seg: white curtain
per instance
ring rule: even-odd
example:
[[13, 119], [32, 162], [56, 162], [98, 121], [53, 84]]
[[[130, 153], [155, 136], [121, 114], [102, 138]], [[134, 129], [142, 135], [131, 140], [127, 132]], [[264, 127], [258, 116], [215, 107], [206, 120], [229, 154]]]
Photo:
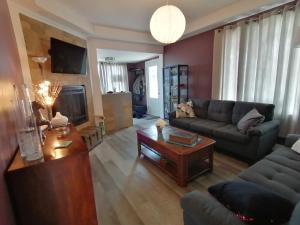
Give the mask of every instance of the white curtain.
[[284, 137], [287, 133], [296, 132], [300, 133], [300, 48], [297, 48], [296, 40], [300, 34], [300, 4], [298, 3], [294, 9], [287, 5], [281, 12], [276, 11], [262, 15], [258, 18], [253, 20], [240, 22], [234, 26], [226, 27], [223, 30], [215, 30], [213, 78], [213, 98], [217, 99], [230, 100], [252, 101], [256, 102], [271, 103], [275, 104], [275, 118], [281, 120], [281, 126], [280, 135]]
[[98, 65], [98, 70], [101, 82], [101, 85], [102, 93], [106, 93], [109, 91], [120, 92], [122, 91], [127, 92], [129, 91], [128, 78], [128, 74], [127, 65], [125, 64], [108, 63], [104, 62], [99, 62]]

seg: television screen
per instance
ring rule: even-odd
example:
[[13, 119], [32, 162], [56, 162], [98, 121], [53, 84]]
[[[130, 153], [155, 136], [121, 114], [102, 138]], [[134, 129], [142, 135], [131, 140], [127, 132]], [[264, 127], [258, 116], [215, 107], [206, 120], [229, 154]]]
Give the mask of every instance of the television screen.
[[68, 43], [59, 40], [54, 38], [51, 38], [51, 48], [49, 52], [51, 56], [51, 72], [54, 73], [77, 74], [86, 74], [87, 53], [87, 49]]

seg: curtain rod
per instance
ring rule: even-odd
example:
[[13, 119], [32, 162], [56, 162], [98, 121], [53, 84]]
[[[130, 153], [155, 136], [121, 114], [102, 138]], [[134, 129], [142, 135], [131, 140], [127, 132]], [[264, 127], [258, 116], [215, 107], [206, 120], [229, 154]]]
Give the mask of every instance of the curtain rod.
[[219, 32], [221, 32], [224, 28], [229, 27], [227, 28], [231, 29], [237, 25], [239, 23], [244, 22], [247, 24], [251, 22], [258, 22], [261, 16], [269, 16], [274, 15], [281, 14], [286, 10], [284, 9], [291, 10], [295, 10], [296, 5], [298, 1], [294, 1], [296, 2], [288, 3], [285, 5], [281, 6], [259, 13], [255, 15], [250, 16], [246, 18], [241, 19], [227, 24], [217, 29], [215, 29]]

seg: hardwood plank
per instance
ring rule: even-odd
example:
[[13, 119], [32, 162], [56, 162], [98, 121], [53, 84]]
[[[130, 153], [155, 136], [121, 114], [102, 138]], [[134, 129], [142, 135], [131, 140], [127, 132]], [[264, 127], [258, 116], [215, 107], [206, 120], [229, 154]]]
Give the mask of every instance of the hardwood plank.
[[[99, 185], [101, 185], [100, 190], [97, 188], [100, 187], [96, 185], [94, 190], [96, 194], [96, 205], [100, 213], [99, 218], [106, 217], [106, 222], [110, 221], [115, 223], [112, 224], [119, 224], [124, 225], [131, 224], [144, 225], [140, 219], [126, 199], [122, 191], [115, 184], [111, 176], [107, 172], [103, 164], [99, 163], [99, 159], [96, 157], [92, 157], [92, 163], [96, 166], [92, 169], [94, 176], [94, 182]], [[111, 213], [112, 210], [113, 212], [112, 216], [116, 218], [107, 217], [106, 213]], [[105, 196], [103, 199], [103, 194]]]
[[248, 167], [247, 164], [231, 157], [215, 151], [214, 160], [214, 171], [201, 176], [188, 184], [188, 186], [183, 188], [178, 186], [172, 179], [147, 160], [137, 157], [137, 151], [136, 130], [142, 128], [146, 128], [154, 124], [155, 120], [140, 119], [134, 121], [134, 126], [115, 133], [104, 138], [103, 143], [95, 148], [90, 154], [94, 186], [95, 198], [97, 210], [97, 215], [103, 225], [183, 225], [182, 210], [180, 206], [180, 198], [186, 193], [195, 190], [206, 192], [208, 187], [216, 183], [227, 180], [234, 179], [238, 173]]

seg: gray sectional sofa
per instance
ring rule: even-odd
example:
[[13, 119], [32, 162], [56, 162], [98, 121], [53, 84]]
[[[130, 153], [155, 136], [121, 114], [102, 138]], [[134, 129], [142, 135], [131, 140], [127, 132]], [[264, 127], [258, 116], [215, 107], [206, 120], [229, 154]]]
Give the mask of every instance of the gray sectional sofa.
[[[260, 159], [269, 153], [274, 145], [279, 131], [279, 121], [273, 119], [274, 110], [275, 106], [272, 104], [267, 104], [248, 102], [212, 100], [208, 100], [192, 99], [196, 118], [176, 118], [176, 113], [172, 111], [169, 115], [169, 121], [170, 125], [195, 132], [207, 136], [212, 137], [216, 142], [215, 147], [217, 148], [236, 155], [252, 163]], [[248, 134], [243, 134], [238, 131], [236, 126], [240, 119], [253, 108], [257, 109], [259, 113], [265, 116], [265, 121], [260, 125], [249, 130]]]
[[[273, 152], [240, 174], [236, 179], [240, 181], [248, 181], [262, 186], [278, 194], [291, 202], [296, 206], [289, 222], [284, 225], [300, 225], [300, 155], [290, 149], [294, 142], [300, 138], [300, 135], [288, 135], [285, 145], [275, 145]], [[185, 195], [182, 200], [181, 204], [183, 209], [185, 225], [246, 225], [239, 221], [235, 215], [207, 193], [202, 193], [195, 191]]]

